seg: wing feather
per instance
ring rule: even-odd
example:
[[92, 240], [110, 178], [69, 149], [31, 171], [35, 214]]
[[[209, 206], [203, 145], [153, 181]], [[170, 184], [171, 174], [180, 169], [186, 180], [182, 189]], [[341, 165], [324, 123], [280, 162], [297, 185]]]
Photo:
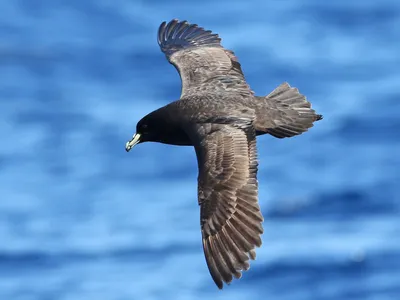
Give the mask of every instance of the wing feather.
[[205, 256], [209, 270], [214, 281], [218, 287], [222, 288], [224, 282], [228, 284], [234, 279], [242, 276], [241, 272], [249, 269], [249, 259], [256, 259], [255, 248], [261, 245], [262, 224], [263, 218], [258, 204], [257, 163], [255, 132], [252, 126], [239, 126], [231, 124], [208, 124], [208, 126], [198, 125], [189, 132], [196, 150], [199, 165], [198, 190], [201, 209], [201, 224], [203, 245]]
[[181, 98], [185, 98], [192, 95], [196, 95], [223, 92], [231, 92], [245, 96], [254, 95], [244, 77], [239, 61], [233, 52], [224, 48], [221, 44], [221, 40], [218, 35], [195, 24], [190, 24], [186, 21], [179, 21], [175, 19], [168, 23], [164, 22], [160, 25], [158, 32], [158, 43], [162, 52], [165, 54], [168, 61], [176, 67], [180, 75], [182, 83], [182, 89]]

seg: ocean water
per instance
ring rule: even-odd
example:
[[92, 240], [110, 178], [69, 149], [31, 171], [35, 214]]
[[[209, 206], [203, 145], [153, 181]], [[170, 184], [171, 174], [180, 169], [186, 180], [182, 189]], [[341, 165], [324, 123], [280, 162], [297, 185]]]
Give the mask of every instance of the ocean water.
[[[273, 1], [215, 1], [41, 0], [21, 0], [0, 2], [0, 300], [66, 300], [185, 299], [382, 300], [400, 300], [400, 120], [400, 2], [395, 0], [337, 1], [301, 0]], [[265, 95], [285, 80], [305, 94], [324, 119], [304, 135], [281, 140], [266, 135], [258, 139], [259, 159], [260, 204], [265, 217], [263, 243], [249, 271], [221, 291], [216, 288], [208, 272], [202, 251], [197, 200], [197, 164], [193, 148], [144, 143], [127, 154], [123, 148], [134, 132], [136, 123], [143, 115], [180, 97], [180, 79], [175, 69], [166, 60], [156, 44], [156, 31], [161, 22], [173, 18], [186, 19], [219, 33], [226, 48], [233, 49], [239, 58], [249, 84], [258, 95]]]

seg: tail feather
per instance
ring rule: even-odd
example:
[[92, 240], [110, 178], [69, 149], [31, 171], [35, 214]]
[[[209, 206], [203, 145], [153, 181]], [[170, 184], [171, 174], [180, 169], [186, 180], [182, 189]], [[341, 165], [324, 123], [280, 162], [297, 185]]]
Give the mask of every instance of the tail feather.
[[257, 97], [259, 101], [257, 105], [256, 130], [260, 134], [267, 133], [275, 137], [280, 138], [290, 137], [301, 134], [313, 126], [314, 122], [323, 119], [322, 115], [316, 113], [311, 107], [311, 103], [307, 101], [306, 97], [299, 93], [298, 89], [290, 86], [286, 81], [265, 97]]

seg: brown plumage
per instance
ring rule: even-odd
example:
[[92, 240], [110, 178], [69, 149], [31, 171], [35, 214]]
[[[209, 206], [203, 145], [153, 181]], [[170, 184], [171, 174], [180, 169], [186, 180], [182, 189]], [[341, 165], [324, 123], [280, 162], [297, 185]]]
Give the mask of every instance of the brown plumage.
[[241, 272], [250, 269], [249, 260], [256, 258], [255, 248], [261, 246], [262, 223], [263, 219], [258, 201], [257, 163], [256, 136], [266, 134], [280, 138], [289, 137], [303, 133], [313, 126], [313, 122], [322, 119], [321, 115], [316, 114], [307, 100], [298, 90], [285, 82], [268, 95], [263, 97], [255, 96], [246, 81], [237, 58], [233, 52], [222, 47], [218, 35], [185, 21], [172, 20], [168, 23], [162, 23], [158, 32], [158, 42], [168, 61], [176, 67], [181, 77], [182, 87], [180, 99], [150, 113], [138, 122], [136, 135], [126, 145], [127, 152], [136, 144], [148, 141], [159, 142], [174, 145], [194, 146], [197, 156], [199, 173], [198, 180], [198, 200], [200, 207], [200, 220], [204, 253], [211, 276], [221, 290], [224, 282], [229, 284], [233, 278], [241, 278]]

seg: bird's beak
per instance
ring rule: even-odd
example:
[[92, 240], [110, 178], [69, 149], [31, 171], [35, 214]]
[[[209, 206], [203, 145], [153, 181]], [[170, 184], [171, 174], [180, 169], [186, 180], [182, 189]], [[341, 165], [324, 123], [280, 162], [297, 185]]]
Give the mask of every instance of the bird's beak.
[[142, 136], [138, 133], [136, 133], [131, 140], [126, 143], [126, 147], [125, 148], [128, 153], [134, 146], [140, 142], [140, 137]]

